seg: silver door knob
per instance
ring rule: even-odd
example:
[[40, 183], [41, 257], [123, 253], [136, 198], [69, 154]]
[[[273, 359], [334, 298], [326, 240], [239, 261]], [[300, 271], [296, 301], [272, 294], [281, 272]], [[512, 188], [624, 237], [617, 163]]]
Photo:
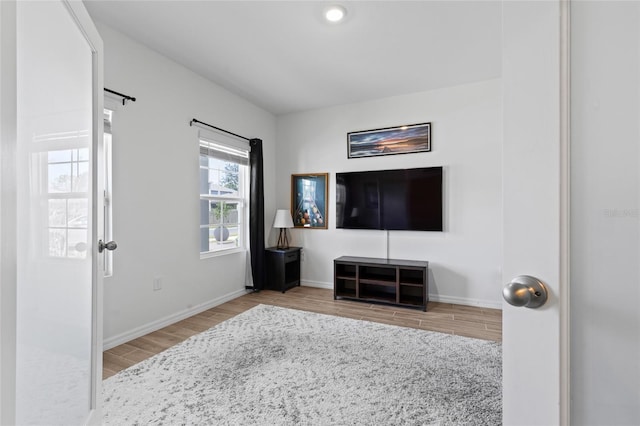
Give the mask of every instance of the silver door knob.
[[99, 240], [98, 245], [98, 249], [99, 253], [101, 253], [106, 249], [112, 251], [116, 249], [118, 244], [114, 241], [112, 241], [105, 243], [101, 240]]
[[535, 277], [524, 275], [515, 278], [503, 288], [503, 298], [510, 304], [518, 307], [522, 306], [530, 308], [537, 308], [543, 305], [547, 301], [548, 295], [547, 289], [543, 283]]

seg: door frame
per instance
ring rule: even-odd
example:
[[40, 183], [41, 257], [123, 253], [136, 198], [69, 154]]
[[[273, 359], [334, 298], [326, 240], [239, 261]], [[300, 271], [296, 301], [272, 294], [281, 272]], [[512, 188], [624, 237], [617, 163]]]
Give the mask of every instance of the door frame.
[[16, 7], [15, 0], [0, 2], [0, 208], [0, 376], [0, 424], [15, 424], [16, 354], [16, 334], [17, 256], [15, 248], [17, 240], [16, 225], [17, 218], [16, 201], [16, 166], [17, 106], [16, 45]]
[[[0, 424], [15, 424], [16, 411], [16, 360], [17, 254], [15, 249], [17, 241], [17, 154], [17, 13], [16, 0], [2, 0], [0, 4], [0, 200], [0, 333], [2, 337], [0, 341]], [[104, 212], [102, 206], [104, 202], [99, 189], [104, 187], [104, 163], [98, 160], [103, 157], [103, 45], [102, 40], [90, 16], [81, 1], [60, 0], [82, 33], [92, 52], [92, 117], [94, 124], [92, 130], [92, 206], [93, 210], [92, 247], [92, 339], [91, 391], [89, 412], [86, 420], [87, 424], [102, 424], [101, 399], [102, 364], [103, 270], [104, 256], [98, 254], [97, 241], [103, 238], [102, 224]]]
[[103, 294], [104, 264], [106, 255], [98, 252], [98, 242], [105, 239], [104, 232], [104, 190], [105, 186], [104, 137], [104, 71], [103, 42], [91, 18], [81, 1], [60, 0], [65, 4], [78, 27], [84, 32], [84, 36], [92, 51], [92, 105], [93, 109], [92, 144], [92, 237], [93, 247], [91, 248], [93, 261], [92, 270], [92, 312], [93, 312], [91, 349], [92, 353], [92, 363], [91, 367], [92, 381], [90, 403], [91, 403], [87, 425], [102, 425], [102, 393], [103, 311]]
[[559, 425], [570, 425], [570, 378], [571, 374], [570, 365], [570, 292], [571, 288], [570, 271], [570, 204], [570, 181], [571, 107], [570, 103], [571, 95], [570, 63], [571, 43], [571, 10], [570, 5], [572, 0], [559, 0], [560, 14], [560, 67], [559, 71], [560, 85], [560, 133], [559, 137], [560, 149], [560, 263], [560, 292], [559, 296], [560, 318], [559, 330], [560, 342], [559, 361], [560, 365], [559, 390]]

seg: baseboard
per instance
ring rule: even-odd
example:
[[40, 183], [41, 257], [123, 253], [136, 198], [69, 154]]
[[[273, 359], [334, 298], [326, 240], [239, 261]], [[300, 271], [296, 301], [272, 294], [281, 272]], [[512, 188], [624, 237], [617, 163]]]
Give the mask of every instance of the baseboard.
[[305, 281], [301, 281], [301, 286], [305, 286], [309, 287], [320, 288], [329, 289], [333, 290], [334, 287], [333, 283], [321, 282], [316, 281], [304, 280]]
[[245, 289], [241, 289], [209, 301], [192, 307], [171, 315], [133, 329], [127, 332], [103, 340], [103, 351], [107, 350], [165, 327], [231, 300], [248, 293]]
[[429, 294], [429, 300], [433, 302], [446, 303], [470, 306], [487, 308], [496, 309], [502, 309], [502, 303], [500, 302], [477, 299], [461, 298], [460, 297], [448, 296]]
[[[492, 301], [476, 299], [464, 298], [431, 294], [429, 294], [429, 300], [434, 302], [455, 304], [462, 305], [495, 309], [502, 309], [502, 305], [501, 302]], [[322, 282], [306, 280], [301, 281], [301, 286], [329, 289], [333, 290], [333, 283]]]

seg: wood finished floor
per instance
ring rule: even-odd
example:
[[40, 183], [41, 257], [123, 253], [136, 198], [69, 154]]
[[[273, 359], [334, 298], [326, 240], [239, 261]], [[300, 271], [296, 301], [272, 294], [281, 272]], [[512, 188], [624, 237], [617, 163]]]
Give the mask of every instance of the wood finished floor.
[[107, 378], [188, 338], [247, 310], [259, 304], [266, 304], [307, 311], [434, 331], [500, 342], [502, 331], [502, 314], [501, 310], [433, 302], [428, 303], [427, 312], [391, 306], [333, 299], [333, 290], [306, 287], [296, 287], [283, 294], [279, 292], [266, 290], [261, 292], [248, 294], [136, 339], [103, 352], [103, 378]]

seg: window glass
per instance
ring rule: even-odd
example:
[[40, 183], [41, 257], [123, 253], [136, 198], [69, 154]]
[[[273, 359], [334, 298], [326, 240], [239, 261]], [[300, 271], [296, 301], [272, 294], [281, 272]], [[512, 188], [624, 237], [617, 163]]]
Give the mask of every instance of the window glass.
[[200, 250], [200, 254], [219, 253], [245, 247], [244, 237], [246, 233], [244, 216], [247, 203], [245, 197], [248, 191], [246, 190], [248, 167], [248, 152], [232, 147], [227, 147], [222, 144], [201, 140], [200, 145]]
[[[46, 152], [47, 164], [47, 185], [48, 232], [48, 256], [58, 258], [77, 258], [82, 259], [86, 257], [86, 243], [88, 236], [89, 213], [88, 204], [88, 187], [89, 177], [88, 148], [53, 150]], [[70, 144], [75, 143], [75, 139], [59, 136], [49, 135], [51, 139], [60, 140]]]
[[[106, 109], [104, 111], [104, 159], [105, 163], [104, 190], [104, 237], [107, 242], [113, 240], [112, 182], [112, 144], [113, 140], [112, 133], [112, 127], [113, 111]], [[113, 252], [110, 250], [103, 251], [105, 257], [104, 266], [104, 276], [109, 277], [113, 275]]]

